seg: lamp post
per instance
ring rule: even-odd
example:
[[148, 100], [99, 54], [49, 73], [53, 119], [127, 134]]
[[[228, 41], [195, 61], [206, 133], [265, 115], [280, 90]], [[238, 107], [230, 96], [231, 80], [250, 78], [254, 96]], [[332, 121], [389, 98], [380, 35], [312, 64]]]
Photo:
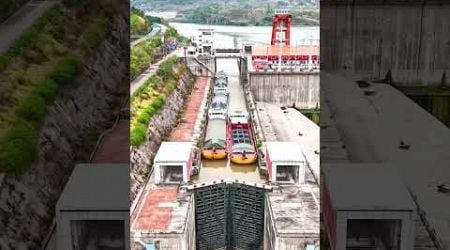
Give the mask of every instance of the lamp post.
[[187, 46], [185, 46], [183, 47], [184, 53], [185, 63], [187, 67]]

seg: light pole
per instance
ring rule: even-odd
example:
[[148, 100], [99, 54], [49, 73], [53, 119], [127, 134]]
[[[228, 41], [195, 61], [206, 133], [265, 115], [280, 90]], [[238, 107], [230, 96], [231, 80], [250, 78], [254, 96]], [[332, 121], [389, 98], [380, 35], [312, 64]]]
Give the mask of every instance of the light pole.
[[187, 46], [185, 46], [183, 47], [184, 53], [185, 63], [187, 67]]

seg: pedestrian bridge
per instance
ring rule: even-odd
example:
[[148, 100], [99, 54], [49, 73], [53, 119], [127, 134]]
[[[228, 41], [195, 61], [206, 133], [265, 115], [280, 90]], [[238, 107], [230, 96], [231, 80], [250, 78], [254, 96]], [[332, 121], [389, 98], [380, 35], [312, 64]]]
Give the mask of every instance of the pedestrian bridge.
[[213, 51], [215, 52], [213, 56], [216, 58], [239, 58], [244, 57], [244, 56], [241, 49], [229, 48], [217, 48]]

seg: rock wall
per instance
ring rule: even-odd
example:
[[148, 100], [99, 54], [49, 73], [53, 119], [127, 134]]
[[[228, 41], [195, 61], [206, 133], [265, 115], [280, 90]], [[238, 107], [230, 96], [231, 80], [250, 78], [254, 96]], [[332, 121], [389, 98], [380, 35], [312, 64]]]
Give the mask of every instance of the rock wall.
[[180, 112], [182, 111], [185, 101], [192, 89], [194, 82], [195, 82], [193, 76], [187, 71], [180, 79], [176, 89], [172, 93], [169, 97], [166, 98], [166, 103], [163, 109], [156, 115], [152, 119], [149, 125], [147, 133], [147, 139], [145, 143], [138, 148], [132, 148], [131, 153], [130, 190], [130, 198], [133, 201], [140, 189], [144, 186], [150, 175], [152, 161], [161, 143], [170, 133], [177, 124]]
[[73, 169], [76, 162], [86, 162], [91, 151], [97, 139], [95, 134], [111, 126], [115, 117], [114, 113], [119, 107], [120, 100], [128, 96], [129, 86], [129, 47], [128, 36], [129, 32], [127, 16], [125, 12], [122, 17], [111, 23], [104, 40], [100, 45], [96, 53], [84, 61], [84, 70], [72, 86], [64, 89], [54, 104], [47, 108], [47, 114], [39, 136], [39, 162], [33, 166], [31, 170], [21, 176], [6, 175], [0, 188], [0, 249], [39, 249], [43, 239], [48, 233], [55, 210], [55, 206], [58, 198]]
[[[441, 84], [444, 73], [448, 76], [450, 72], [450, 62], [448, 58], [450, 54], [450, 12], [450, 2], [441, 0], [387, 0], [383, 1], [367, 0], [322, 0], [321, 8], [321, 70], [346, 71], [352, 74], [371, 79], [385, 78], [390, 70], [392, 79], [397, 85], [407, 86], [428, 85], [436, 85]], [[450, 78], [446, 77], [446, 84], [450, 84]]]
[[297, 108], [312, 109], [320, 106], [319, 95], [320, 75], [317, 73], [281, 73], [271, 74], [260, 72], [250, 72], [248, 82], [251, 91], [256, 101], [268, 102], [277, 104], [281, 106], [290, 106], [295, 103]]

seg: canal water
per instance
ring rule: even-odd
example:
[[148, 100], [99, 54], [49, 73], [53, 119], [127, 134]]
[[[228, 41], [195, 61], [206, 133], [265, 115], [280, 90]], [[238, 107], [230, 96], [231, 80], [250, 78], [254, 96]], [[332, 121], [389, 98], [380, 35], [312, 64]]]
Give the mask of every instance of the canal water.
[[[264, 182], [260, 175], [256, 164], [248, 165], [238, 165], [231, 163], [229, 159], [224, 160], [214, 161], [202, 160], [202, 167], [198, 176], [194, 180], [199, 183], [223, 179], [237, 179], [249, 182], [254, 182], [259, 183]], [[229, 106], [231, 110], [238, 110], [247, 111], [243, 89], [239, 77], [239, 71], [237, 59], [217, 59], [217, 71], [223, 70], [229, 78], [230, 101]]]
[[[206, 25], [187, 23], [176, 23], [174, 22], [169, 24], [176, 28], [181, 35], [190, 38], [194, 35], [198, 35], [198, 29], [203, 28], [210, 28], [214, 29], [214, 46], [217, 48], [229, 48], [234, 46], [234, 39], [236, 38], [238, 44], [249, 43], [253, 43], [259, 45], [270, 45], [272, 26], [239, 26], [217, 25]], [[291, 30], [291, 46], [306, 44], [318, 44], [320, 36], [320, 31], [319, 26], [293, 26]]]
[[[198, 35], [200, 28], [210, 28], [214, 29], [214, 44], [215, 48], [233, 48], [237, 40], [238, 46], [247, 43], [251, 43], [259, 45], [270, 45], [272, 26], [236, 26], [214, 25], [205, 25], [186, 23], [170, 23], [170, 25], [177, 29], [180, 34], [186, 37], [190, 38]], [[198, 176], [194, 177], [194, 181], [199, 183], [213, 181], [218, 179], [238, 179], [250, 182], [255, 182], [260, 183], [265, 181], [260, 175], [256, 164], [248, 165], [237, 165], [232, 163], [228, 160], [214, 161], [203, 160], [202, 167]], [[230, 110], [247, 110], [243, 89], [239, 77], [239, 69], [237, 59], [218, 59], [217, 64], [217, 72], [223, 69], [229, 78], [230, 103], [229, 106]], [[320, 35], [320, 31], [318, 26], [308, 27], [292, 27], [291, 34], [291, 45], [318, 44]]]

